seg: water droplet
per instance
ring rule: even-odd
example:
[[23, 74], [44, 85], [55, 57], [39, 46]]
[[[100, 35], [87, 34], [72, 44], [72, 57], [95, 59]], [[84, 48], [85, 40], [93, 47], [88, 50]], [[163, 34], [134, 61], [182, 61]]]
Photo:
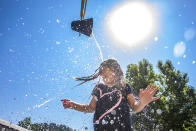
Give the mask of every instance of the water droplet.
[[175, 57], [179, 57], [183, 55], [184, 55], [185, 49], [186, 51], [186, 46], [184, 42], [182, 41], [178, 42], [177, 42], [174, 48], [173, 52]]
[[159, 113], [159, 116], [162, 112], [162, 110], [161, 109], [157, 109], [156, 111], [158, 115]]
[[99, 124], [99, 121], [96, 121], [95, 124]]
[[158, 36], [154, 37], [154, 41], [157, 42], [158, 41], [158, 37], [156, 37]]
[[112, 115], [116, 115], [116, 111], [114, 109], [111, 113]]
[[60, 20], [58, 19], [55, 21], [58, 23], [60, 23]]
[[13, 49], [9, 49], [9, 52], [14, 53], [15, 51]]
[[61, 42], [57, 41], [56, 42], [57, 45], [61, 44]]
[[110, 122], [111, 125], [115, 123], [114, 122], [112, 119]]
[[110, 99], [112, 102], [112, 97], [110, 95]]
[[106, 124], [106, 122], [103, 118], [102, 123], [102, 125]]
[[122, 124], [121, 122], [121, 126], [124, 126], [123, 122]]

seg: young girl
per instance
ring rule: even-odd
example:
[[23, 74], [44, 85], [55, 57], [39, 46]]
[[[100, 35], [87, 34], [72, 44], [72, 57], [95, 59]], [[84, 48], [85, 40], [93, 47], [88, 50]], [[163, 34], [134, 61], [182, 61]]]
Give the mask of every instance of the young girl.
[[80, 85], [88, 81], [96, 79], [100, 75], [104, 83], [98, 83], [95, 87], [92, 92], [92, 99], [90, 103], [88, 104], [79, 104], [73, 101], [66, 99], [62, 99], [64, 108], [68, 108], [83, 112], [94, 113], [93, 123], [95, 131], [131, 131], [130, 106], [131, 107], [133, 112], [139, 112], [148, 104], [153, 101], [157, 99], [159, 99], [159, 97], [153, 97], [153, 96], [157, 90], [158, 89], [153, 86], [148, 86], [144, 91], [140, 89], [139, 100], [136, 100], [133, 94], [132, 89], [129, 84], [125, 82], [122, 70], [120, 66], [116, 60], [114, 59], [108, 59], [101, 63], [100, 67], [97, 69], [93, 75], [86, 77], [76, 78], [77, 80], [82, 81], [84, 81], [78, 85]]

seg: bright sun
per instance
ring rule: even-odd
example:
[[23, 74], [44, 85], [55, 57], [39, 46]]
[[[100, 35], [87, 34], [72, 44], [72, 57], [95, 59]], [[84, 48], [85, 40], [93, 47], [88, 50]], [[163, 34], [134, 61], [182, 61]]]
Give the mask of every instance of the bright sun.
[[146, 40], [147, 40], [154, 30], [156, 24], [152, 8], [147, 4], [146, 3], [138, 2], [129, 2], [131, 3], [126, 3], [117, 8], [113, 11], [111, 13], [108, 17], [107, 22], [107, 27], [109, 30], [110, 35], [116, 40], [118, 40], [118, 42], [125, 44], [129, 46], [134, 46], [144, 42]]

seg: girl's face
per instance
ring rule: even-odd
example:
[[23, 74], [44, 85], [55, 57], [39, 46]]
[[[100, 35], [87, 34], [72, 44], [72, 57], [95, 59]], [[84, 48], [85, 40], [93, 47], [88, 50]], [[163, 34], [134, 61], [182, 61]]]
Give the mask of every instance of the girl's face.
[[104, 84], [105, 84], [111, 87], [111, 86], [115, 85], [116, 81], [116, 79], [115, 74], [113, 70], [109, 68], [104, 68], [101, 74], [99, 75], [103, 78]]

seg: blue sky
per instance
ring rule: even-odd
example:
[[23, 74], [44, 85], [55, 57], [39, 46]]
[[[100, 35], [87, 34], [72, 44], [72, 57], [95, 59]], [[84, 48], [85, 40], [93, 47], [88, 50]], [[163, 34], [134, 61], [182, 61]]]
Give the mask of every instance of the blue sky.
[[[68, 98], [81, 104], [89, 103], [91, 99], [91, 92], [94, 86], [94, 82], [90, 82], [79, 87], [74, 87], [77, 83], [71, 77], [91, 75], [101, 62], [99, 51], [93, 38], [82, 35], [79, 38], [78, 33], [71, 30], [71, 21], [80, 19], [80, 0], [69, 1], [65, 0], [0, 0], [0, 106], [0, 118], [11, 122], [16, 123], [26, 117], [31, 116], [33, 122], [53, 122], [61, 124], [65, 124], [75, 129], [83, 130], [87, 126], [91, 131], [93, 114], [88, 114], [70, 110], [64, 110], [59, 99]], [[93, 31], [96, 39], [101, 47], [104, 59], [114, 57], [119, 61], [125, 73], [127, 64], [136, 63], [144, 58], [148, 59], [150, 63], [154, 64], [154, 68], [157, 72], [156, 65], [158, 60], [164, 61], [170, 59], [173, 63], [176, 69], [188, 73], [189, 79], [189, 84], [196, 87], [196, 63], [195, 65], [196, 57], [195, 53], [196, 47], [195, 31], [196, 29], [196, 10], [194, 6], [196, 3], [194, 0], [145, 0], [145, 2], [155, 6], [158, 10], [158, 29], [152, 34], [147, 42], [142, 46], [131, 48], [123, 48], [118, 45], [106, 35], [105, 29], [106, 17], [109, 12], [115, 7], [128, 0], [110, 0], [104, 1], [96, 0], [92, 0], [87, 2], [87, 8], [85, 18], [93, 17], [94, 21], [94, 26]], [[174, 53], [175, 44], [182, 43], [186, 48], [183, 53], [177, 57]], [[156, 36], [159, 41], [154, 41]]]

